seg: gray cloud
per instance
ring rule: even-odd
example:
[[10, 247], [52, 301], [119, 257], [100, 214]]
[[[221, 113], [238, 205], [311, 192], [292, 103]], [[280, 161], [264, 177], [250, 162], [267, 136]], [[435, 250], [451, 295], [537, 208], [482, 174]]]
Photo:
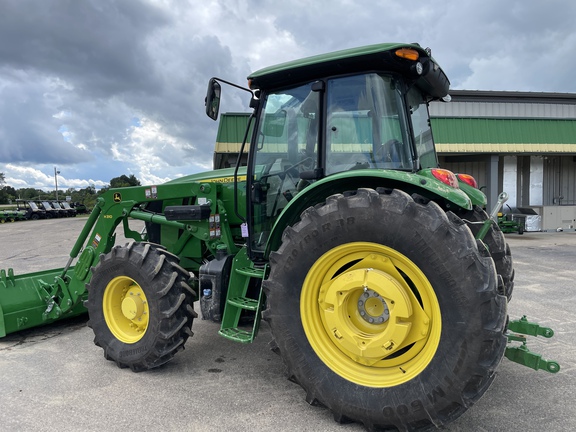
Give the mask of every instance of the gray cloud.
[[11, 162], [53, 162], [59, 155], [59, 160], [65, 163], [72, 163], [81, 162], [89, 159], [89, 155], [63, 139], [58, 130], [60, 126], [59, 120], [53, 117], [54, 112], [52, 107], [56, 102], [46, 93], [46, 89], [58, 85], [33, 71], [29, 72], [21, 72], [7, 71], [13, 75], [13, 80], [9, 82], [1, 80], [2, 88], [0, 102], [0, 161]]
[[[543, 2], [449, 0], [407, 5], [405, 1], [391, 0], [384, 2], [341, 0], [272, 2], [260, 0], [213, 1], [153, 0], [53, 0], [49, 2], [29, 0], [2, 0], [0, 8], [0, 170], [22, 185], [31, 170], [7, 170], [8, 163], [43, 172], [34, 179], [49, 178], [54, 165], [62, 166], [70, 184], [83, 184], [84, 179], [106, 182], [111, 178], [129, 172], [150, 183], [210, 168], [217, 125], [204, 115], [204, 95], [208, 78], [216, 75], [243, 85], [249, 72], [272, 64], [314, 54], [361, 45], [392, 41], [418, 42], [430, 48], [449, 76], [454, 88], [575, 92], [576, 88], [572, 75], [576, 60], [571, 54], [576, 42], [576, 32], [571, 21], [576, 14], [576, 4], [554, 0]], [[225, 112], [247, 110], [246, 94], [226, 87], [222, 107]]]
[[2, 2], [2, 12], [0, 20], [1, 37], [0, 56], [2, 63], [18, 69], [42, 71], [43, 74], [56, 76], [71, 83], [75, 91], [87, 97], [107, 97], [122, 92], [139, 90], [148, 91], [155, 82], [151, 75], [142, 72], [150, 69], [152, 62], [146, 48], [146, 42], [156, 29], [171, 24], [171, 18], [160, 9], [146, 2], [105, 0], [90, 1], [60, 0], [45, 2], [30, 0], [8, 0]]

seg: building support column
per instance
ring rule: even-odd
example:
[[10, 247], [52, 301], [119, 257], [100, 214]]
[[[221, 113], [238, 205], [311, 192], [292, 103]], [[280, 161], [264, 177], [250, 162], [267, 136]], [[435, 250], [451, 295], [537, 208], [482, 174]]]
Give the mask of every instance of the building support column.
[[487, 206], [486, 210], [489, 214], [493, 208], [497, 202], [499, 193], [500, 193], [498, 185], [499, 185], [498, 173], [499, 155], [493, 154], [488, 157], [486, 165], [487, 173], [487, 187], [485, 191], [484, 191], [487, 197]]
[[518, 200], [517, 207], [528, 207], [530, 204], [531, 172], [531, 165], [530, 156], [518, 156]]

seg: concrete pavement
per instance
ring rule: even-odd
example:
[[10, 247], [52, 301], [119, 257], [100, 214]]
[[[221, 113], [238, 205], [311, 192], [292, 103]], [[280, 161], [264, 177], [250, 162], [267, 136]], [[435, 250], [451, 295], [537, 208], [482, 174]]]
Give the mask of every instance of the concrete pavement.
[[[137, 374], [121, 369], [103, 358], [102, 351], [92, 343], [93, 333], [85, 324], [84, 317], [10, 335], [0, 340], [0, 430], [11, 431], [243, 431], [362, 431], [359, 424], [341, 425], [334, 422], [328, 410], [306, 404], [303, 389], [285, 378], [281, 359], [269, 350], [270, 332], [265, 323], [255, 343], [249, 345], [235, 344], [216, 335], [219, 325], [198, 319], [193, 324], [194, 336], [187, 342], [186, 349], [161, 368]], [[454, 431], [569, 431], [576, 425], [576, 370], [573, 352], [576, 345], [576, 319], [573, 311], [576, 300], [576, 232], [507, 234], [515, 262], [516, 284], [509, 312], [514, 319], [524, 315], [556, 330], [554, 340], [536, 339], [529, 347], [561, 363], [562, 371], [555, 375], [529, 369], [503, 360], [494, 383], [482, 399], [445, 430]], [[85, 222], [78, 218], [5, 224], [0, 226], [0, 268], [13, 267], [17, 274], [65, 266], [71, 245]]]

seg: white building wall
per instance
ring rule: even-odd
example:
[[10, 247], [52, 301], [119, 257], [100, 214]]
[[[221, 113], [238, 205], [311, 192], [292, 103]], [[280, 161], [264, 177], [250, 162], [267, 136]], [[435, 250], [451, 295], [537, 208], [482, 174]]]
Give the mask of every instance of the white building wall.
[[539, 206], [543, 205], [543, 190], [544, 168], [544, 159], [540, 156], [531, 156], [530, 161], [530, 187], [529, 191], [530, 195], [530, 206]]
[[559, 104], [508, 102], [452, 102], [448, 103], [440, 102], [434, 102], [430, 104], [430, 113], [432, 117], [465, 117], [480, 118], [484, 117], [495, 118], [537, 118], [572, 119], [576, 118], [576, 105], [570, 104]]

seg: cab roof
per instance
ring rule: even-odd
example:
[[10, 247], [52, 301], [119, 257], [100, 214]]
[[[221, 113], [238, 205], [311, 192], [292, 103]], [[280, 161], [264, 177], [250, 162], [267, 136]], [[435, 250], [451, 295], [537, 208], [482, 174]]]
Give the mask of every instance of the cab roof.
[[[415, 63], [399, 57], [394, 54], [398, 49], [407, 48], [418, 51], [422, 63], [430, 61], [434, 64], [434, 71], [441, 70], [428, 53], [418, 44], [394, 43], [382, 43], [327, 53], [287, 62], [261, 69], [250, 74], [248, 78], [252, 89], [264, 89], [279, 88], [299, 83], [336, 75], [369, 71], [389, 71], [407, 74], [413, 74], [411, 66]], [[439, 92], [447, 95], [449, 82], [443, 73], [444, 78], [447, 83], [445, 90]]]

